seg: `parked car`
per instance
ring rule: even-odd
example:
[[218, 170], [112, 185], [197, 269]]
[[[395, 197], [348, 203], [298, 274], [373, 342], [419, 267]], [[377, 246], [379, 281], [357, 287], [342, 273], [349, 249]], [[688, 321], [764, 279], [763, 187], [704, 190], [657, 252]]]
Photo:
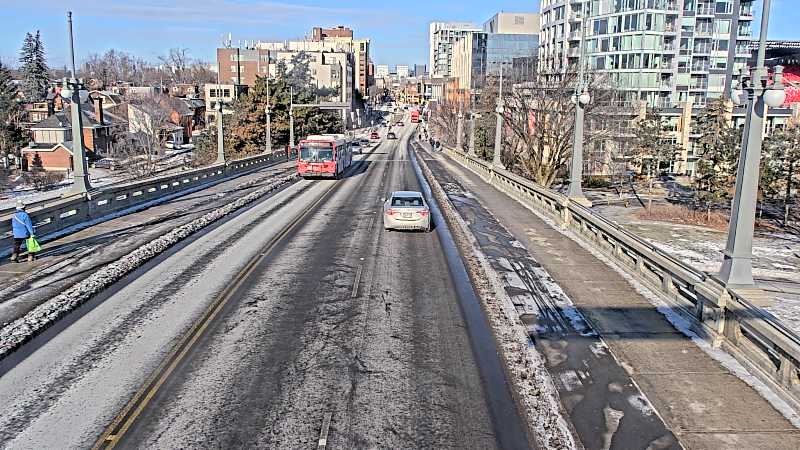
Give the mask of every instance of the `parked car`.
[[373, 140], [379, 140], [380, 138], [379, 134], [376, 132], [372, 132], [370, 135], [370, 139]]
[[103, 158], [93, 163], [93, 167], [102, 169], [115, 170], [119, 165], [119, 161], [115, 159], [111, 158]]
[[396, 139], [396, 136], [394, 132], [388, 132], [387, 135], [387, 139]]
[[361, 145], [360, 140], [355, 140], [351, 142], [351, 147], [353, 155], [354, 154], [360, 154], [362, 153], [362, 149]]
[[420, 230], [428, 232], [431, 230], [431, 218], [430, 210], [421, 193], [416, 191], [395, 191], [391, 195], [385, 202], [383, 208], [383, 221], [385, 230]]

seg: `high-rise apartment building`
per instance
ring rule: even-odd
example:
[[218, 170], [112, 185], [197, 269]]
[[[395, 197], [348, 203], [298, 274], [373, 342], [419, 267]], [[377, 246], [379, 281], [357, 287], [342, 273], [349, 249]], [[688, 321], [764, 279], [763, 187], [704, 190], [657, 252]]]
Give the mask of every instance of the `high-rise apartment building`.
[[425, 64], [415, 64], [414, 69], [414, 76], [417, 77], [422, 77], [427, 75], [427, 68]]
[[483, 86], [486, 77], [499, 77], [501, 70], [509, 78], [515, 72], [527, 74], [532, 73], [538, 51], [539, 29], [539, 15], [532, 13], [498, 13], [484, 23], [483, 30], [467, 32], [453, 44], [450, 75], [458, 79], [458, 87], [462, 90], [478, 89]]
[[729, 91], [733, 77], [746, 63], [750, 55], [748, 46], [752, 38], [753, 0], [633, 0], [615, 1], [569, 0], [540, 0], [541, 26], [538, 66], [540, 70], [558, 72], [577, 65], [583, 44], [586, 66], [589, 70], [609, 74], [611, 82], [631, 101], [642, 100], [655, 107], [674, 107], [690, 102], [695, 106], [704, 106], [710, 98], [719, 98]]
[[244, 85], [251, 86], [255, 83], [257, 76], [268, 76], [270, 63], [269, 50], [251, 48], [217, 48], [217, 61], [220, 84]]
[[384, 64], [380, 64], [376, 66], [375, 71], [375, 77], [378, 78], [384, 78], [388, 77], [390, 73], [389, 66]]
[[397, 65], [396, 68], [396, 74], [399, 79], [408, 78], [409, 76], [409, 66], [407, 65]]
[[429, 69], [431, 76], [437, 77], [444, 76], [450, 76], [452, 67], [452, 47], [456, 40], [470, 32], [478, 32], [482, 30], [473, 23], [463, 22], [432, 22], [429, 27]]

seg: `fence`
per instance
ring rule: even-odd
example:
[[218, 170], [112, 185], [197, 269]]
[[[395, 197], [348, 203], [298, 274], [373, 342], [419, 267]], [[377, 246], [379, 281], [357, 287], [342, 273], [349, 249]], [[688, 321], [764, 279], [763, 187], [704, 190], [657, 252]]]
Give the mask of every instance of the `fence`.
[[[31, 203], [27, 209], [35, 226], [37, 236], [45, 237], [58, 235], [92, 221], [98, 221], [113, 214], [150, 203], [164, 197], [174, 195], [206, 185], [216, 183], [235, 175], [240, 174], [277, 162], [286, 160], [286, 154], [283, 152], [250, 157], [212, 166], [188, 171], [177, 174], [171, 174], [140, 181], [106, 187], [91, 192], [87, 195], [73, 195], [63, 198]], [[0, 212], [0, 255], [8, 255], [11, 250], [11, 217], [14, 209], [7, 209]]]
[[493, 168], [490, 164], [451, 149], [445, 149], [447, 154], [484, 177], [492, 184], [509, 195], [545, 214], [589, 243], [635, 278], [655, 292], [691, 324], [691, 330], [716, 347], [726, 350], [796, 410], [800, 412], [800, 337], [767, 312], [753, 304], [750, 300], [762, 294], [757, 290], [738, 290], [726, 288], [723, 283], [712, 275], [702, 272], [664, 253], [646, 241], [562, 195], [505, 170]]

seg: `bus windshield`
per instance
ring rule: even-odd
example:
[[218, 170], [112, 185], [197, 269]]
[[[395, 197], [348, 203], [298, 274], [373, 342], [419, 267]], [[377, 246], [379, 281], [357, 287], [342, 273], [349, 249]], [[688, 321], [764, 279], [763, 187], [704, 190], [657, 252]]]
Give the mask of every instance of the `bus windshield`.
[[324, 162], [333, 160], [333, 152], [332, 145], [328, 143], [321, 143], [308, 142], [300, 144], [300, 159], [304, 161], [313, 162]]

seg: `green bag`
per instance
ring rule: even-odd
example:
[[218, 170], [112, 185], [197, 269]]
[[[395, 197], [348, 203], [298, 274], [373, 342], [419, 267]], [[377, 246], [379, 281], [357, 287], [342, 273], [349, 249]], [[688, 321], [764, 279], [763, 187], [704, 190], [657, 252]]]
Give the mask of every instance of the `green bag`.
[[32, 236], [26, 240], [26, 244], [27, 250], [30, 253], [36, 253], [40, 251], [41, 247], [37, 240]]

